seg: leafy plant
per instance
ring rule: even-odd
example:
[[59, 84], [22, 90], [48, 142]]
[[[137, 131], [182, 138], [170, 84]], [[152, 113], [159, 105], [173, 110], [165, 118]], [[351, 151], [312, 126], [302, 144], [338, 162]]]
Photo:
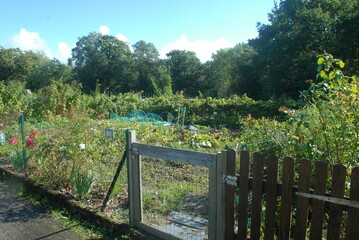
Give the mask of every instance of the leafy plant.
[[12, 163], [15, 170], [19, 171], [23, 171], [26, 167], [26, 163], [24, 161], [22, 152], [18, 151], [20, 150], [15, 150], [12, 154]]
[[314, 116], [307, 119], [301, 119], [298, 124], [302, 129], [305, 137], [316, 141], [312, 143], [322, 152], [321, 157], [331, 163], [344, 163], [354, 167], [357, 164], [355, 159], [358, 159], [358, 153], [359, 147], [358, 143], [359, 135], [359, 105], [358, 84], [356, 76], [346, 76], [342, 71], [345, 65], [343, 61], [339, 59], [335, 59], [332, 55], [326, 53], [318, 56], [317, 67], [318, 72], [317, 79], [318, 83], [312, 82], [311, 86], [308, 90], [303, 92], [302, 96], [309, 104], [304, 110], [307, 116]]
[[71, 172], [70, 179], [70, 184], [71, 188], [75, 190], [76, 192], [77, 197], [81, 199], [82, 198], [89, 194], [92, 188], [95, 181], [95, 177], [94, 174], [87, 172], [82, 172], [81, 170], [73, 168]]

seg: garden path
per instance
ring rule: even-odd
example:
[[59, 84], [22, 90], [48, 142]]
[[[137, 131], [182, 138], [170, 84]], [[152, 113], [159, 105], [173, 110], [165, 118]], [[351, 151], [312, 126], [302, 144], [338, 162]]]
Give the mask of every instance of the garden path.
[[24, 239], [24, 240], [56, 239], [60, 240], [67, 239], [80, 239], [82, 238], [71, 228], [75, 226], [65, 226], [60, 220], [54, 219], [50, 212], [49, 212], [43, 204], [32, 204], [28, 198], [20, 196], [22, 185], [15, 179], [3, 176], [0, 176], [0, 240], [10, 240], [15, 239], [20, 240]]

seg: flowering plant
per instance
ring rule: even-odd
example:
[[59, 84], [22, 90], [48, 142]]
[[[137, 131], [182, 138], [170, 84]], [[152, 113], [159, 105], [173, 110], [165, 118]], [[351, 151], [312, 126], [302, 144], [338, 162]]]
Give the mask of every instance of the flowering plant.
[[35, 140], [36, 136], [40, 133], [36, 131], [33, 132], [32, 131], [29, 137], [26, 142], [26, 147], [30, 148], [34, 148], [36, 146], [36, 142]]
[[17, 138], [15, 137], [11, 137], [9, 140], [9, 144], [14, 145], [18, 144], [17, 143]]
[[36, 131], [30, 133], [29, 137], [26, 141], [25, 145], [22, 147], [22, 151], [18, 149], [21, 148], [19, 141], [18, 141], [16, 136], [11, 137], [8, 141], [10, 145], [14, 145], [15, 149], [12, 155], [12, 159], [13, 165], [16, 170], [23, 170], [27, 168], [28, 164], [28, 158], [26, 155], [26, 150], [25, 146], [28, 148], [30, 149], [34, 148], [37, 144], [36, 143], [36, 136], [40, 133]]

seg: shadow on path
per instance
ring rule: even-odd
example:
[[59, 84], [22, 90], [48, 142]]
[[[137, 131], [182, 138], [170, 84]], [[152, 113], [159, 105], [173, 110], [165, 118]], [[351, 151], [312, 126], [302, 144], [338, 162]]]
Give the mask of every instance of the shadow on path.
[[72, 230], [72, 226], [63, 226], [60, 220], [57, 220], [53, 218], [44, 205], [40, 204], [31, 204], [27, 197], [23, 197], [19, 194], [23, 192], [22, 186], [16, 179], [0, 176], [0, 240], [24, 239], [28, 240], [29, 239], [82, 239], [79, 234], [78, 234]]

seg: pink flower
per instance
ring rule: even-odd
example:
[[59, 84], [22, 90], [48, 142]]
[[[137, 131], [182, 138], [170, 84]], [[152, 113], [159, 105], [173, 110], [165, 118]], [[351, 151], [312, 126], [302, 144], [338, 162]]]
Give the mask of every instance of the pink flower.
[[28, 140], [27, 138], [26, 145], [28, 148], [34, 148], [36, 145], [36, 143], [34, 143], [34, 139], [33, 138], [29, 138]]
[[17, 141], [16, 137], [11, 137], [9, 140], [9, 144], [15, 145], [17, 142]]
[[33, 139], [40, 133], [36, 131], [33, 132], [32, 131], [29, 137], [31, 139]]
[[40, 134], [39, 132], [35, 131], [33, 132], [31, 132], [29, 136], [29, 137], [26, 142], [26, 146], [29, 148], [34, 148], [36, 146], [35, 137], [39, 134]]

